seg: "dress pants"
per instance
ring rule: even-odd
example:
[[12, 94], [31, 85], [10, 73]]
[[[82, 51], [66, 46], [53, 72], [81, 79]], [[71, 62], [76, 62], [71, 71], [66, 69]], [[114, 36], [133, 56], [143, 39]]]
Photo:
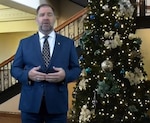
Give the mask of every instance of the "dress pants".
[[43, 98], [41, 106], [40, 111], [39, 113], [35, 113], [23, 112], [22, 110], [21, 115], [22, 123], [67, 123], [67, 113], [57, 114], [48, 114], [48, 112], [47, 112], [45, 103], [44, 98]]

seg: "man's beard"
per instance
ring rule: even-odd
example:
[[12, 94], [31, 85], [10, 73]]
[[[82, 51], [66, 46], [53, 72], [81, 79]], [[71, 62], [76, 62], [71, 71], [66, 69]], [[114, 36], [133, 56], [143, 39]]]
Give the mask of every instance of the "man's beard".
[[42, 33], [43, 32], [45, 34], [50, 33], [53, 29], [54, 28], [50, 25], [46, 26], [47, 25], [41, 25], [40, 29]]

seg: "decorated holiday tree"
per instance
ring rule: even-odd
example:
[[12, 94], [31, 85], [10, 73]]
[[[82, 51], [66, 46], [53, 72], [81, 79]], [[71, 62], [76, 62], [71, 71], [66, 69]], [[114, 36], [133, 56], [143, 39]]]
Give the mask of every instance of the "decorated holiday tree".
[[142, 42], [140, 38], [135, 34], [136, 30], [136, 9], [133, 2], [126, 0], [88, 0], [88, 10], [87, 16], [84, 21], [85, 27], [85, 32], [80, 40], [80, 44], [82, 51], [82, 53], [79, 59], [82, 70], [81, 76], [80, 77], [73, 92], [73, 107], [70, 113], [70, 119], [71, 123], [143, 123], [148, 122], [149, 119], [147, 111], [149, 110], [150, 106], [150, 86], [147, 80], [147, 75], [143, 67], [144, 64], [142, 55], [140, 51], [140, 46]]

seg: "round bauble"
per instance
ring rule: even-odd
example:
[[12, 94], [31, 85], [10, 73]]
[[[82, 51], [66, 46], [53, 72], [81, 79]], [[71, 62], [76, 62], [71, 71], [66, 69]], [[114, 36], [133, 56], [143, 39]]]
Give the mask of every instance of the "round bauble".
[[112, 71], [113, 69], [113, 64], [110, 60], [106, 60], [101, 63], [101, 67], [103, 71]]

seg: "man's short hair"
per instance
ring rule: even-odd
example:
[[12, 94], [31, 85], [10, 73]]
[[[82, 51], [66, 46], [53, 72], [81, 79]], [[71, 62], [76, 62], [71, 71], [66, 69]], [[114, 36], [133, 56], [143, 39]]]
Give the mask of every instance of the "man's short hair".
[[46, 7], [50, 7], [53, 11], [54, 13], [54, 9], [51, 5], [47, 4], [41, 4], [41, 6], [40, 4], [36, 10], [37, 15], [39, 10], [39, 9], [46, 6]]

